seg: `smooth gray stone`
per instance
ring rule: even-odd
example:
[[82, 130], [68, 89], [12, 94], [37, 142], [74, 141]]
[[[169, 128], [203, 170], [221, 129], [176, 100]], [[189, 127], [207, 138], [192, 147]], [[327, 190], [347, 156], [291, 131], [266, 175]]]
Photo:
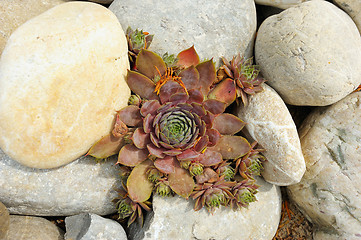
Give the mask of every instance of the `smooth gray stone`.
[[137, 1], [131, 0], [116, 0], [108, 7], [118, 18], [124, 30], [130, 25], [133, 29], [138, 28], [155, 35], [152, 43], [150, 49], [162, 55], [166, 52], [173, 54], [177, 54], [181, 51], [190, 47], [194, 44], [195, 48], [201, 59], [205, 58], [210, 59], [213, 57], [217, 61], [223, 56], [230, 60], [235, 55], [239, 53], [247, 57], [252, 56], [254, 39], [256, 28], [256, 15], [255, 4], [253, 0], [220, 0], [216, 1], [200, 0], [160, 0], [156, 1], [142, 0]]
[[10, 213], [15, 214], [46, 216], [65, 216], [77, 214], [83, 212], [92, 212], [101, 215], [111, 214], [116, 211], [114, 204], [111, 202], [117, 195], [116, 188], [120, 185], [117, 168], [114, 166], [116, 159], [109, 160], [104, 163], [97, 164], [93, 157], [82, 157], [75, 161], [62, 167], [47, 170], [30, 168], [21, 165], [6, 155], [0, 149], [0, 201], [7, 206]]
[[113, 220], [104, 218], [95, 214], [84, 213], [76, 215], [65, 218], [66, 230], [65, 239], [72, 240], [127, 240], [127, 236], [123, 228], [120, 224]]

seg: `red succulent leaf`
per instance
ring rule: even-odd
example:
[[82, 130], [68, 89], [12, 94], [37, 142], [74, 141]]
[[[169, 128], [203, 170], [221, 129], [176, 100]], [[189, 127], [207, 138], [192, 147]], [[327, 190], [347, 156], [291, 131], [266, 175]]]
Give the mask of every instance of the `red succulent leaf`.
[[194, 150], [198, 152], [202, 152], [207, 146], [209, 142], [209, 137], [207, 136], [202, 136], [197, 142], [194, 147]]
[[146, 160], [135, 167], [130, 174], [127, 180], [127, 186], [129, 197], [135, 202], [143, 202], [147, 200], [148, 200], [151, 195], [153, 188], [154, 184], [149, 181], [148, 179], [147, 172], [149, 168], [153, 165], [153, 162], [149, 160]]
[[207, 96], [210, 90], [211, 85], [216, 81], [216, 70], [214, 65], [212, 59], [211, 60], [203, 62], [197, 65], [196, 68], [198, 70], [199, 74], [199, 88], [204, 96]]
[[176, 162], [175, 172], [174, 173], [170, 173], [168, 177], [169, 185], [174, 192], [179, 195], [187, 199], [188, 199], [194, 188], [195, 184], [192, 176], [190, 175], [188, 170], [181, 168], [178, 162]]
[[170, 80], [165, 83], [160, 90], [159, 98], [160, 98], [162, 104], [163, 104], [169, 101], [170, 98], [173, 94], [181, 92], [185, 93], [185, 91], [177, 82]]
[[113, 136], [118, 138], [126, 135], [128, 131], [128, 127], [126, 125], [123, 121], [121, 121], [119, 114], [117, 114], [116, 119], [113, 130], [112, 131]]
[[215, 117], [213, 124], [213, 128], [217, 129], [221, 135], [233, 135], [241, 130], [241, 129], [247, 124], [234, 115], [226, 113], [224, 113]]
[[203, 104], [204, 108], [213, 114], [215, 114], [215, 115], [223, 113], [225, 111], [226, 105], [225, 103], [214, 99], [209, 99], [203, 102]]
[[143, 129], [145, 133], [150, 133], [152, 129], [153, 121], [155, 117], [156, 116], [151, 115], [149, 112], [145, 118], [144, 117], [143, 124]]
[[206, 115], [206, 112], [204, 108], [201, 104], [197, 103], [193, 103], [191, 104], [193, 108], [192, 112], [196, 114], [197, 116], [202, 117]]
[[163, 158], [157, 158], [154, 162], [154, 166], [160, 171], [166, 174], [174, 173], [177, 161], [174, 157], [170, 156], [167, 156]]
[[171, 150], [167, 150], [163, 152], [165, 154], [169, 156], [176, 156], [182, 153], [182, 150], [178, 149], [169, 149]]
[[207, 149], [207, 150], [196, 159], [195, 160], [200, 162], [202, 165], [207, 167], [209, 166], [213, 166], [218, 164], [222, 162], [223, 160], [222, 155], [218, 152]]
[[187, 94], [183, 92], [179, 92], [179, 93], [174, 94], [169, 98], [170, 99], [168, 100], [174, 104], [185, 103], [188, 99], [189, 98], [188, 94]]
[[209, 138], [209, 140], [208, 147], [210, 147], [215, 146], [219, 140], [221, 136], [221, 134], [215, 129], [208, 129], [206, 130], [206, 134]]
[[164, 151], [166, 151], [166, 149], [165, 148], [157, 147], [156, 146], [152, 144], [148, 144], [147, 147], [148, 150], [150, 155], [160, 158], [164, 158], [165, 156]]
[[158, 99], [158, 95], [154, 92], [155, 86], [154, 82], [150, 79], [144, 75], [134, 71], [128, 71], [127, 77], [126, 80], [129, 87], [133, 92], [137, 94], [141, 97], [147, 99]]
[[142, 149], [146, 148], [147, 144], [151, 143], [150, 136], [150, 134], [149, 133], [145, 133], [141, 128], [137, 128], [134, 132], [132, 136], [132, 139], [133, 143], [137, 148]]
[[[203, 173], [200, 175], [195, 176], [197, 184], [202, 184], [206, 182], [212, 183], [217, 181], [219, 178], [217, 173], [212, 169], [208, 167], [203, 169]], [[194, 197], [196, 198], [200, 196], [195, 195]], [[199, 195], [200, 195], [203, 193], [201, 192]]]
[[148, 153], [147, 149], [139, 149], [135, 146], [132, 144], [128, 144], [124, 146], [123, 146], [120, 151], [118, 156], [118, 160], [117, 163], [127, 166], [135, 166], [147, 159], [148, 155]]
[[187, 68], [188, 67], [194, 65], [194, 66], [198, 64], [200, 60], [198, 55], [194, 48], [194, 44], [193, 46], [185, 50], [184, 50], [177, 55], [177, 60], [178, 58], [177, 65], [179, 66]]
[[191, 148], [189, 149], [188, 149], [182, 152], [181, 154], [177, 155], [177, 159], [180, 161], [189, 160], [197, 158], [200, 154], [200, 153]]
[[111, 134], [108, 134], [95, 143], [90, 149], [86, 155], [88, 155], [101, 159], [106, 158], [113, 155], [118, 153], [121, 148], [124, 144], [123, 137], [115, 137]]
[[143, 74], [150, 79], [152, 79], [156, 76], [160, 76], [164, 74], [166, 71], [166, 65], [160, 56], [152, 52], [145, 49], [142, 49], [139, 53], [137, 58], [136, 61], [136, 66], [139, 72]]
[[233, 80], [229, 78], [228, 78], [217, 84], [215, 88], [212, 89], [208, 95], [208, 99], [216, 99], [220, 101], [224, 102], [228, 105], [230, 105], [236, 98], [236, 88], [235, 84]]
[[202, 103], [204, 99], [203, 95], [202, 94], [199, 90], [193, 89], [192, 89], [188, 91], [189, 98], [187, 102], [190, 103], [194, 102], [197, 103]]
[[218, 143], [213, 147], [209, 147], [208, 149], [211, 150], [216, 151], [220, 153], [224, 159], [233, 159], [238, 158], [246, 154], [251, 150], [251, 146], [248, 141], [244, 138], [240, 136], [235, 136], [225, 135], [220, 138], [220, 139]]
[[187, 89], [189, 90], [197, 88], [199, 83], [199, 74], [198, 72], [193, 65], [181, 71], [178, 76], [182, 78], [181, 79]]
[[207, 111], [206, 115], [203, 117], [202, 118], [202, 119], [205, 123], [207, 127], [207, 128], [211, 128], [213, 127], [214, 115], [208, 111]]
[[117, 114], [118, 114], [120, 120], [125, 124], [129, 126], [140, 126], [142, 122], [142, 118], [140, 112], [140, 108], [137, 106], [133, 105], [129, 105], [120, 110]]
[[144, 103], [140, 110], [140, 114], [144, 117], [146, 117], [148, 114], [155, 115], [158, 108], [161, 106], [158, 100], [151, 100], [144, 102]]

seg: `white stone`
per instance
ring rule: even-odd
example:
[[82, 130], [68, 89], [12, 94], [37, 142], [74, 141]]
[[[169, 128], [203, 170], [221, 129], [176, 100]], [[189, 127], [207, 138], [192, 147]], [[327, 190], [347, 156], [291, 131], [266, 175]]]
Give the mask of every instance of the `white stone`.
[[279, 8], [284, 9], [295, 6], [299, 4], [310, 0], [255, 0], [255, 2], [256, 4], [265, 5], [271, 6]]
[[28, 21], [17, 29], [9, 39], [0, 60], [0, 147], [12, 158], [29, 167], [46, 168], [54, 168], [70, 162], [87, 152], [96, 141], [111, 131], [116, 111], [127, 105], [130, 91], [124, 79], [129, 66], [126, 39], [118, 20], [112, 12], [98, 4], [85, 2], [69, 2], [57, 6]]
[[152, 43], [150, 49], [162, 55], [166, 52], [173, 54], [177, 54], [181, 51], [194, 45], [201, 59], [214, 57], [216, 61], [223, 56], [230, 60], [235, 55], [239, 53], [248, 57], [252, 56], [254, 37], [256, 29], [256, 14], [255, 5], [253, 0], [220, 0], [211, 2], [206, 0], [164, 0], [152, 1], [142, 0], [138, 1], [128, 0], [116, 0], [110, 5], [109, 9], [115, 13], [124, 29], [130, 26], [134, 29], [138, 28], [155, 35]]
[[309, 217], [316, 226], [316, 229], [321, 229], [324, 233], [317, 233], [321, 236], [329, 234], [347, 236], [346, 239], [357, 239], [361, 237], [361, 164], [360, 160], [361, 156], [361, 92], [353, 93], [330, 107], [323, 107], [312, 113], [304, 122], [299, 131], [300, 135], [302, 150], [305, 158], [307, 170], [303, 178], [299, 184], [288, 187], [290, 197]]
[[315, 0], [303, 3], [268, 18], [261, 24], [257, 36], [255, 47], [255, 58], [263, 75], [268, 81], [267, 83], [277, 91], [286, 103], [293, 105], [327, 106], [343, 98], [357, 88], [361, 81], [361, 39], [357, 27], [349, 16], [335, 5], [326, 1]]
[[28, 20], [59, 4], [63, 3], [67, 0], [23, 0], [19, 1], [9, 0], [1, 0], [0, 3], [0, 55], [3, 50], [8, 39], [13, 31], [22, 24]]
[[284, 186], [298, 183], [301, 179], [306, 169], [299, 138], [295, 124], [285, 104], [277, 92], [267, 85], [263, 84], [264, 91], [248, 97], [249, 103], [245, 108], [243, 104], [238, 106], [237, 113], [238, 117], [247, 123], [245, 127], [252, 138], [258, 142], [267, 151], [261, 152], [268, 160], [263, 163], [264, 169], [262, 175], [266, 181], [277, 185]]
[[195, 212], [193, 209], [194, 202], [180, 197], [176, 197], [164, 198], [157, 195], [153, 197], [153, 213], [147, 215], [143, 228], [139, 228], [136, 224], [132, 224], [129, 233], [129, 239], [136, 240], [174, 239], [181, 240], [197, 239], [201, 240], [218, 239], [237, 240], [241, 239], [254, 240], [271, 240], [276, 233], [280, 218], [281, 210], [281, 195], [279, 187], [270, 184], [259, 178], [256, 183], [260, 185], [259, 191], [256, 195], [258, 201], [250, 203], [249, 207], [236, 211], [231, 210], [223, 207], [211, 214], [205, 209]]
[[361, 1], [359, 0], [334, 0], [333, 2], [335, 3], [347, 13], [349, 14], [349, 15], [353, 20], [358, 28], [358, 29], [361, 34]]
[[102, 215], [114, 213], [116, 210], [112, 200], [118, 196], [116, 189], [121, 186], [118, 169], [114, 165], [117, 159], [108, 160], [104, 163], [96, 164], [94, 158], [90, 157], [83, 157], [71, 163], [59, 168], [53, 169], [39, 169], [29, 168], [21, 165], [7, 156], [0, 149], [0, 201], [4, 203], [8, 208], [9, 212], [13, 214], [48, 216], [66, 216], [78, 214], [84, 212], [90, 212]]

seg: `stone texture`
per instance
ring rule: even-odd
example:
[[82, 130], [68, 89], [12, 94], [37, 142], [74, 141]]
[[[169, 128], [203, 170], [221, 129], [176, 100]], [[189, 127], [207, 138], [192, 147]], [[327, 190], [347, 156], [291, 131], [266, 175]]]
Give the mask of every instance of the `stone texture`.
[[34, 215], [47, 216], [65, 216], [78, 214], [82, 212], [90, 212], [102, 215], [110, 214], [116, 211], [114, 205], [111, 201], [118, 196], [115, 189], [120, 186], [120, 182], [117, 169], [114, 165], [116, 159], [106, 161], [105, 163], [96, 164], [93, 157], [83, 157], [61, 168], [46, 170], [29, 168], [21, 165], [7, 156], [0, 149], [0, 201], [4, 203], [12, 214]]
[[248, 57], [252, 56], [254, 36], [256, 29], [256, 14], [254, 0], [244, 0], [240, 1], [232, 0], [222, 0], [210, 2], [206, 0], [169, 0], [151, 1], [143, 0], [139, 1], [127, 0], [116, 0], [110, 5], [109, 9], [115, 13], [124, 29], [130, 26], [134, 29], [138, 28], [155, 35], [152, 43], [150, 49], [160, 54], [167, 52], [171, 54], [177, 54], [181, 51], [194, 45], [201, 59], [214, 57], [216, 61], [224, 55], [229, 60], [238, 53], [243, 54]]
[[[298, 184], [288, 187], [290, 197], [309, 217], [312, 221], [322, 232], [317, 233], [321, 236], [332, 235], [342, 235], [337, 239], [360, 239], [361, 235], [361, 175], [360, 177], [361, 165], [360, 159], [361, 155], [361, 92], [353, 93], [330, 107], [323, 107], [312, 113], [305, 121], [299, 131], [300, 135], [302, 150], [305, 158], [307, 170], [301, 182]], [[327, 239], [319, 237], [318, 239]]]
[[266, 151], [262, 152], [267, 159], [263, 164], [264, 168], [262, 175], [268, 182], [278, 185], [284, 186], [298, 183], [301, 179], [306, 169], [299, 138], [296, 127], [288, 110], [285, 104], [279, 95], [270, 87], [266, 84], [263, 84], [264, 91], [249, 97], [249, 104], [245, 107], [241, 104], [237, 110], [237, 116], [247, 123], [246, 128], [251, 137], [259, 143]]
[[28, 20], [36, 16], [57, 5], [65, 2], [67, 0], [23, 0], [19, 1], [9, 0], [1, 0], [0, 3], [0, 56], [7, 41], [13, 31], [22, 24]]
[[9, 39], [0, 59], [0, 147], [12, 158], [29, 167], [46, 168], [52, 168], [60, 166], [74, 160], [87, 152], [92, 145], [99, 139], [110, 132], [116, 111], [127, 105], [130, 91], [124, 79], [129, 65], [127, 53], [127, 42], [122, 29], [117, 19], [112, 12], [98, 4], [85, 2], [69, 2], [57, 6], [28, 21], [16, 30]]
[[120, 224], [113, 220], [104, 218], [95, 214], [83, 213], [81, 214], [72, 216], [65, 218], [66, 230], [65, 239], [74, 240], [108, 240], [127, 240], [126, 234], [123, 228]]
[[89, 1], [101, 4], [106, 4], [107, 5], [112, 3], [114, 1], [112, 0], [87, 0]]
[[0, 203], [0, 239], [3, 239], [7, 233], [8, 232], [10, 220], [10, 216], [8, 211], [5, 205], [1, 202]]
[[347, 13], [349, 14], [349, 15], [353, 20], [358, 28], [358, 29], [361, 34], [361, 1], [357, 0], [334, 0], [333, 2], [335, 3]]
[[279, 8], [284, 9], [295, 6], [299, 4], [310, 0], [255, 0], [256, 5], [257, 4], [271, 6]]
[[135, 240], [172, 239], [184, 240], [195, 239], [204, 240], [215, 239], [219, 240], [223, 239], [232, 240], [246, 239], [251, 240], [271, 240], [276, 232], [280, 218], [281, 208], [281, 195], [279, 187], [270, 184], [259, 178], [256, 182], [261, 186], [256, 196], [259, 201], [251, 203], [247, 209], [245, 208], [241, 210], [235, 211], [222, 207], [211, 214], [205, 209], [195, 212], [193, 209], [194, 202], [186, 200], [180, 197], [163, 198], [159, 196], [153, 196], [153, 212], [147, 215], [143, 228], [139, 228], [136, 224], [132, 224], [129, 233], [129, 239]]
[[45, 219], [40, 217], [21, 216], [11, 215], [10, 218], [10, 225], [9, 230], [7, 234], [3, 240], [60, 240], [64, 240], [64, 234], [56, 225]]
[[268, 82], [281, 96], [286, 103], [294, 105], [325, 106], [336, 102], [352, 92], [361, 82], [361, 48], [361, 38], [356, 26], [348, 15], [331, 3], [326, 1], [314, 0], [297, 5], [267, 19], [260, 25], [255, 46], [255, 57], [262, 73]]

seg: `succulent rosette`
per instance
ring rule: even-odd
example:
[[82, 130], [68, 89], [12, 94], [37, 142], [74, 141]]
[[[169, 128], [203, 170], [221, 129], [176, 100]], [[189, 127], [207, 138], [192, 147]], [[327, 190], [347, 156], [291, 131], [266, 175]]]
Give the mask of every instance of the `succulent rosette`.
[[[195, 211], [204, 206], [210, 210], [221, 205], [227, 206], [233, 202], [238, 203], [234, 193], [240, 187], [234, 177], [239, 168], [250, 165], [248, 161], [241, 161], [242, 157], [251, 155], [253, 147], [244, 137], [234, 135], [244, 127], [245, 123], [236, 116], [224, 112], [228, 104], [214, 96], [210, 97], [217, 81], [216, 69], [212, 60], [201, 62], [193, 46], [179, 53], [176, 58], [167, 57], [166, 63], [159, 55], [144, 48], [136, 54], [134, 67], [127, 73], [127, 83], [133, 93], [129, 101], [129, 105], [117, 113], [113, 131], [101, 139], [89, 150], [88, 155], [102, 159], [118, 153], [118, 163], [122, 169], [121, 175], [126, 181], [119, 197], [116, 201], [120, 216], [124, 217], [131, 216], [128, 223], [132, 223], [138, 215], [142, 219], [141, 209], [149, 210], [148, 202], [153, 192], [163, 196], [177, 194], [185, 198], [191, 197], [196, 200]], [[250, 185], [255, 186], [251, 171], [244, 173], [245, 178], [240, 177]]]

